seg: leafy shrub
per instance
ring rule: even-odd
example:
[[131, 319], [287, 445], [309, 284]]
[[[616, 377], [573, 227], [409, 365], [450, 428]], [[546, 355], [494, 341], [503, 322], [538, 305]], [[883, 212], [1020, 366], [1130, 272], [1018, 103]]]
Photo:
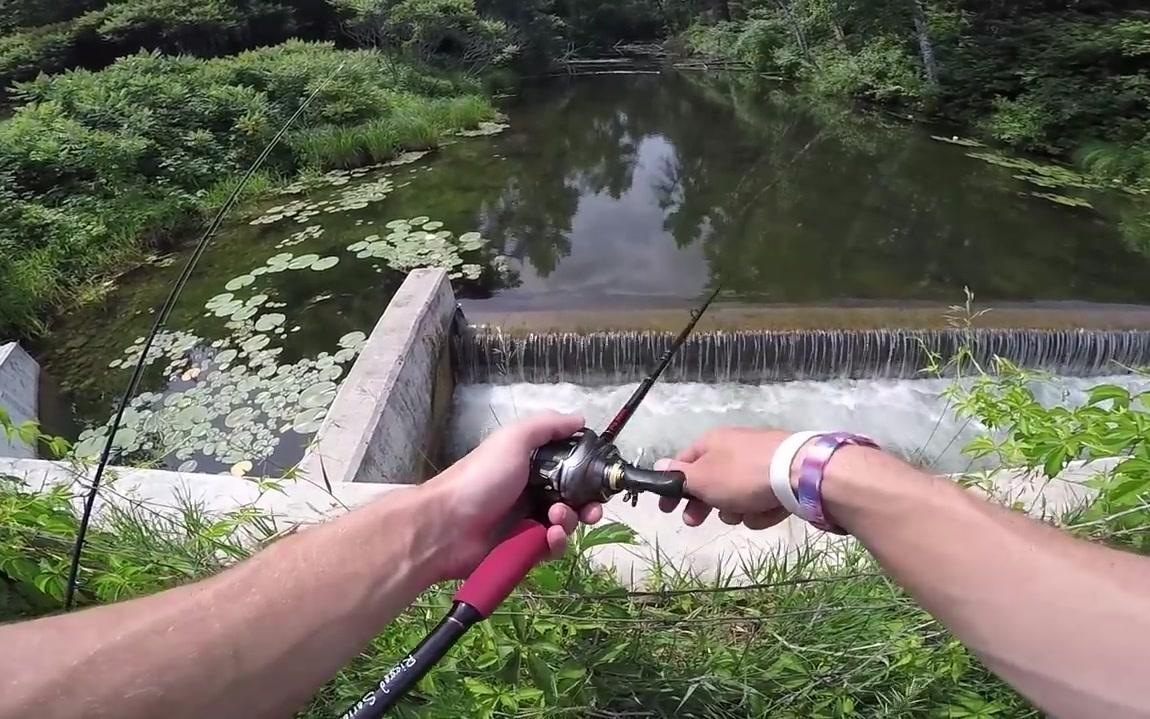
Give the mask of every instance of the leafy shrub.
[[956, 386], [950, 391], [960, 413], [978, 419], [992, 432], [973, 441], [967, 450], [974, 458], [992, 455], [1004, 464], [1034, 469], [1049, 479], [1056, 479], [1071, 461], [1119, 457], [1113, 468], [1096, 476], [1091, 483], [1098, 493], [1095, 499], [1068, 523], [1095, 538], [1118, 541], [1140, 551], [1150, 551], [1150, 537], [1145, 530], [1150, 523], [1150, 395], [1149, 391], [1134, 394], [1116, 385], [1099, 385], [1090, 390], [1088, 401], [1075, 407], [1047, 407], [1035, 400], [1034, 384], [1055, 381], [1038, 373], [1022, 370], [1001, 359], [997, 361], [994, 373], [980, 373], [970, 387]]
[[[376, 51], [338, 51], [330, 45], [292, 41], [282, 45], [216, 59], [141, 53], [122, 59], [102, 71], [77, 70], [20, 84], [16, 95], [25, 103], [0, 124], [0, 167], [4, 168], [6, 202], [0, 205], [0, 331], [36, 332], [44, 309], [65, 299], [70, 291], [99, 273], [126, 262], [152, 236], [173, 236], [214, 208], [219, 177], [238, 173], [253, 161], [265, 144], [313, 91], [321, 93], [295, 127], [292, 146], [275, 153], [266, 169], [271, 174], [290, 175], [300, 168], [302, 157], [312, 166], [345, 166], [357, 157], [378, 162], [397, 150], [433, 146], [444, 132], [469, 127], [490, 115], [490, 104], [475, 96], [452, 97], [471, 90], [475, 84], [421, 72]], [[321, 138], [351, 134], [358, 149], [350, 154]], [[313, 141], [303, 140], [313, 128], [323, 128]]]
[[1048, 112], [1032, 97], [1023, 96], [1019, 98], [996, 98], [993, 103], [993, 112], [985, 121], [984, 125], [987, 132], [996, 139], [1010, 145], [1031, 149], [1040, 149], [1048, 146], [1052, 120]]
[[801, 68], [801, 55], [791, 45], [788, 32], [783, 23], [772, 17], [753, 19], [745, 23], [735, 42], [734, 51], [737, 57], [758, 71], [775, 73], [788, 77], [795, 77]]
[[908, 53], [904, 43], [895, 37], [879, 36], [868, 41], [858, 52], [851, 54], [833, 46], [825, 47], [817, 53], [817, 67], [809, 69], [805, 73], [814, 89], [824, 94], [863, 98], [880, 102], [914, 101], [923, 93], [923, 82], [913, 56]]
[[688, 50], [692, 53], [706, 57], [726, 58], [730, 55], [730, 51], [737, 43], [741, 27], [738, 23], [726, 22], [714, 23], [716, 24], [695, 23], [685, 30], [681, 38]]
[[473, 0], [343, 0], [343, 6], [350, 15], [344, 26], [345, 31], [361, 45], [378, 47], [401, 53], [413, 61], [476, 72], [505, 63], [512, 59], [519, 50], [510, 38], [510, 31], [502, 22], [482, 17], [477, 11]]
[[334, 20], [334, 11], [327, 3], [316, 0], [113, 0], [106, 2], [61, 3], [57, 11], [24, 13], [24, 19], [50, 19], [47, 23], [14, 21], [23, 29], [0, 38], [0, 93], [13, 82], [30, 79], [43, 72], [52, 73], [73, 67], [102, 68], [120, 56], [134, 53], [142, 49], [203, 55], [219, 55], [258, 45], [282, 42], [304, 26], [317, 36]]

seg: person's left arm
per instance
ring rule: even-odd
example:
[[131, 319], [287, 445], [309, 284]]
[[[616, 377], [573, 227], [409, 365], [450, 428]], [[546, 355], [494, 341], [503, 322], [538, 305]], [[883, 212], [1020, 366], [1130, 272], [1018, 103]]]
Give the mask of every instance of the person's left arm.
[[[348, 515], [280, 541], [250, 559], [214, 577], [142, 599], [0, 627], [0, 717], [102, 717], [289, 717], [427, 587], [438, 581], [466, 575], [493, 546], [526, 482], [530, 451], [548, 441], [568, 436], [583, 425], [578, 417], [547, 415], [499, 431], [468, 457], [423, 486], [395, 492]], [[571, 508], [551, 506], [548, 539], [554, 554], [561, 553], [578, 520]], [[584, 521], [598, 521], [602, 509], [592, 506], [583, 511]]]

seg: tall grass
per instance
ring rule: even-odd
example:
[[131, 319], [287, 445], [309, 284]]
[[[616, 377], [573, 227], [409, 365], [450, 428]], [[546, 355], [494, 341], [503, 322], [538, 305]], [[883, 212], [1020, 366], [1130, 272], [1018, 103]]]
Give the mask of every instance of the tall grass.
[[303, 130], [293, 135], [289, 144], [300, 165], [317, 170], [345, 169], [388, 160], [405, 151], [430, 149], [438, 146], [444, 135], [457, 130], [472, 128], [494, 116], [494, 109], [486, 98], [475, 96], [431, 99], [414, 96], [398, 98], [387, 116], [353, 126], [325, 126]]
[[[527, 717], [697, 717], [711, 719], [778, 717], [894, 717], [959, 716], [980, 706], [998, 706], [1002, 717], [1038, 716], [1021, 697], [997, 680], [936, 622], [890, 581], [860, 548], [851, 544], [784, 557], [763, 555], [734, 561], [711, 579], [655, 559], [649, 586], [638, 592], [624, 590], [611, 575], [594, 568], [579, 548], [616, 529], [610, 526], [586, 531], [566, 560], [534, 571], [527, 588], [501, 607], [483, 630], [472, 631], [409, 699], [397, 716], [458, 717], [508, 716]], [[374, 683], [424, 635], [450, 604], [450, 586], [431, 590], [322, 691], [301, 715], [309, 719], [336, 715]]]

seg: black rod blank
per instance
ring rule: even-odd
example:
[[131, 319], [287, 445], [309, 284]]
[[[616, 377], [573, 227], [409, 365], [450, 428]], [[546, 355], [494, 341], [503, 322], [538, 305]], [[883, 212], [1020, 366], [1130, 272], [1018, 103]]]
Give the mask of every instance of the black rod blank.
[[612, 420], [600, 436], [604, 442], [611, 444], [626, 425], [640, 405], [652, 387], [670, 363], [677, 352], [690, 335], [698, 322], [721, 291], [721, 287], [715, 289], [703, 305], [691, 313], [691, 319], [675, 339], [653, 372], [643, 379], [639, 386]]

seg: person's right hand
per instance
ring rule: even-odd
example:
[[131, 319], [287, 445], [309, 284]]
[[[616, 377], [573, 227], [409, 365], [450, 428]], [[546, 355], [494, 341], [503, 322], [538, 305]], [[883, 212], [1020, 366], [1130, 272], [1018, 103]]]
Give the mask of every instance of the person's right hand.
[[[713, 430], [705, 434], [672, 460], [660, 460], [655, 467], [661, 470], [680, 470], [686, 474], [686, 488], [695, 499], [689, 500], [683, 512], [683, 521], [689, 526], [697, 526], [703, 523], [713, 509], [718, 509], [720, 521], [732, 525], [742, 523], [752, 529], [764, 529], [782, 522], [788, 514], [775, 497], [770, 487], [769, 466], [774, 452], [789, 433], [779, 431], [732, 427]], [[660, 508], [665, 512], [673, 512], [680, 502], [672, 498], [660, 498]]]

